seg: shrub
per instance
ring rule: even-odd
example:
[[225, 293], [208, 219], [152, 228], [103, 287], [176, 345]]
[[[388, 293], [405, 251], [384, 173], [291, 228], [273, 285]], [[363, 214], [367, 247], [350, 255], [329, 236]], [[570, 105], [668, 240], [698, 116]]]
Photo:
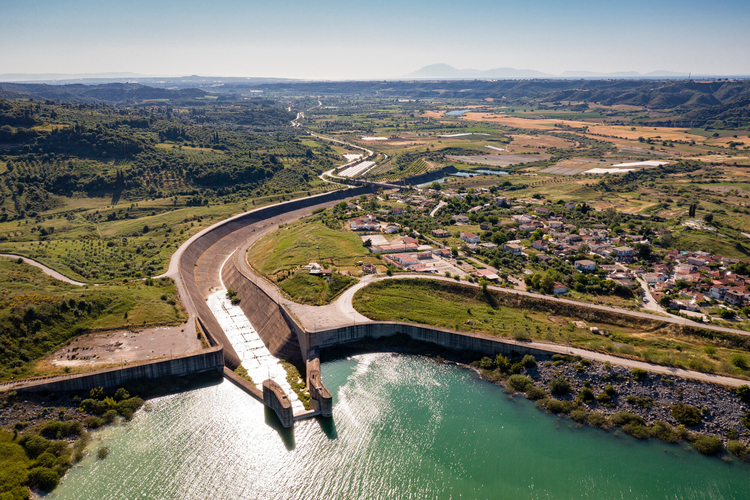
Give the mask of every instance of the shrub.
[[532, 368], [532, 367], [536, 366], [536, 360], [534, 356], [529, 354], [528, 354], [523, 357], [521, 362], [523, 366], [524, 367], [528, 369]]
[[565, 408], [562, 401], [554, 399], [548, 399], [546, 405], [547, 410], [551, 412], [556, 414], [564, 412]]
[[43, 437], [38, 435], [32, 435], [30, 436], [24, 436], [19, 442], [24, 448], [29, 458], [34, 459], [44, 452], [50, 446], [51, 442]]
[[95, 416], [89, 416], [84, 419], [84, 424], [88, 427], [94, 429], [96, 429], [104, 425], [104, 421], [102, 418]]
[[609, 384], [605, 387], [604, 391], [606, 394], [612, 397], [616, 396], [617, 394], [617, 390], [610, 384]]
[[750, 428], [750, 411], [749, 411], [742, 417], [741, 422], [744, 426]]
[[99, 459], [103, 459], [107, 457], [109, 453], [109, 448], [105, 446], [104, 447], [100, 447], [97, 452], [97, 456]]
[[699, 435], [692, 443], [693, 447], [700, 453], [706, 455], [712, 455], [717, 454], [721, 452], [723, 448], [721, 440], [715, 436], [711, 436]]
[[650, 438], [650, 433], [648, 428], [642, 425], [635, 423], [630, 423], [623, 426], [623, 430], [628, 434], [640, 440], [644, 440]]
[[107, 410], [103, 415], [103, 417], [104, 421], [108, 424], [112, 424], [116, 419], [118, 415], [117, 411], [113, 409], [109, 410]]
[[669, 443], [677, 443], [680, 439], [678, 435], [674, 430], [668, 423], [661, 421], [657, 421], [652, 424], [650, 431], [652, 436], [662, 441]]
[[571, 386], [569, 382], [565, 378], [561, 377], [556, 377], [550, 381], [549, 386], [550, 392], [555, 395], [563, 395], [568, 394], [571, 390]]
[[580, 424], [584, 424], [586, 422], [587, 418], [587, 414], [585, 410], [581, 409], [577, 409], [570, 412], [570, 417], [576, 422]]
[[637, 368], [636, 368], [631, 371], [633, 378], [637, 381], [639, 381], [644, 380], [648, 378], [648, 372], [645, 370]]
[[637, 405], [647, 409], [653, 406], [654, 402], [653, 398], [640, 396], [629, 396], [625, 399], [630, 405], [635, 406]]
[[745, 461], [748, 457], [748, 448], [744, 444], [736, 440], [732, 440], [728, 442], [727, 447], [730, 453], [731, 453], [741, 460]]
[[590, 402], [594, 400], [595, 396], [593, 390], [587, 387], [584, 387], [580, 392], [577, 399], [580, 401], [585, 402]]
[[696, 426], [700, 424], [702, 416], [699, 408], [683, 403], [677, 403], [671, 407], [671, 416], [680, 423], [687, 426]]
[[486, 370], [491, 370], [494, 366], [494, 364], [491, 358], [487, 357], [484, 357], [480, 359], [479, 364], [479, 368]]
[[525, 393], [528, 399], [533, 400], [539, 400], [543, 399], [547, 396], [546, 392], [542, 389], [533, 385], [527, 386]]
[[123, 388], [118, 388], [114, 395], [114, 400], [118, 402], [130, 398], [130, 394], [127, 390]]
[[511, 375], [508, 379], [508, 387], [515, 391], [524, 392], [529, 385], [534, 383], [532, 381], [529, 377], [522, 375], [514, 374], [516, 375]]
[[730, 363], [736, 367], [742, 370], [748, 370], [748, 363], [747, 359], [743, 354], [739, 353], [734, 353], [730, 358]]
[[129, 420], [131, 419], [135, 411], [142, 407], [144, 403], [143, 399], [139, 397], [131, 397], [133, 398], [126, 399], [118, 403], [116, 409], [119, 414], [125, 417]]
[[736, 389], [736, 392], [741, 401], [750, 404], [750, 386], [746, 385], [742, 385]]
[[76, 421], [63, 422], [59, 421], [50, 421], [43, 426], [40, 433], [45, 436], [54, 439], [60, 439], [69, 436], [80, 436], [83, 432], [83, 426], [80, 422]]
[[642, 426], [646, 424], [642, 417], [629, 412], [618, 412], [611, 416], [611, 421], [614, 425], [622, 427], [629, 424], [633, 424]]
[[43, 491], [48, 492], [53, 490], [59, 484], [59, 475], [54, 471], [46, 467], [36, 467], [29, 471], [28, 478], [29, 484], [38, 488]]
[[588, 418], [590, 424], [596, 427], [602, 428], [606, 428], [609, 423], [608, 419], [601, 413], [596, 411], [589, 413]]
[[56, 458], [52, 453], [44, 452], [37, 457], [36, 464], [39, 468], [40, 467], [52, 468], [55, 462]]
[[611, 402], [612, 398], [612, 397], [605, 392], [599, 394], [596, 399], [600, 404], [605, 405], [609, 404]]

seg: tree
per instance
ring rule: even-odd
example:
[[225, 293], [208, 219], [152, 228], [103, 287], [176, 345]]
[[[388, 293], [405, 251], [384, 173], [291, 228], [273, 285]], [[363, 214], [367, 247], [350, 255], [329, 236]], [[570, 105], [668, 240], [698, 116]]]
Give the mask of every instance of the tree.
[[671, 303], [671, 299], [669, 295], [665, 295], [659, 298], [659, 303], [662, 307], [666, 308], [669, 307], [670, 303]]
[[651, 246], [647, 244], [643, 243], [639, 243], [633, 246], [637, 257], [641, 260], [649, 260], [651, 257]]
[[435, 181], [434, 181], [431, 186], [432, 189], [438, 191], [442, 190], [441, 189], [441, 185], [439, 182]]
[[712, 222], [714, 218], [713, 214], [709, 213], [704, 215], [704, 221], [709, 224], [712, 223]]

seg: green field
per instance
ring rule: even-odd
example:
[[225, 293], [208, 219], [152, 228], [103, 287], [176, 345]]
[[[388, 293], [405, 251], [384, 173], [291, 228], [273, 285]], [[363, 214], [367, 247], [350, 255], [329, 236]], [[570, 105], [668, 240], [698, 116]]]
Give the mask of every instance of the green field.
[[165, 324], [176, 324], [185, 320], [186, 315], [178, 299], [176, 287], [171, 279], [137, 281], [118, 285], [88, 286], [80, 287], [66, 284], [49, 277], [37, 268], [5, 258], [0, 258], [0, 338], [2, 345], [0, 352], [0, 380], [40, 375], [36, 362], [74, 337], [92, 329], [137, 326], [156, 323]]
[[379, 262], [363, 245], [359, 236], [351, 231], [332, 229], [323, 224], [318, 217], [311, 217], [283, 227], [265, 236], [249, 249], [248, 260], [253, 266], [266, 276], [271, 276], [283, 271], [288, 271], [312, 262], [320, 262], [323, 266], [343, 268], [356, 266], [356, 261]]
[[[716, 335], [705, 337], [685, 333], [678, 329], [655, 321], [641, 324], [630, 324], [627, 318], [612, 318], [610, 323], [590, 320], [577, 324], [581, 319], [573, 309], [552, 314], [527, 307], [515, 296], [493, 292], [484, 292], [479, 288], [448, 282], [420, 279], [401, 279], [376, 282], [356, 292], [353, 303], [357, 311], [374, 320], [385, 321], [400, 321], [431, 325], [461, 331], [470, 331], [520, 339], [531, 339], [601, 351], [665, 365], [702, 371], [720, 373], [743, 378], [750, 378], [750, 368], [747, 338], [728, 334], [723, 337]], [[595, 326], [604, 331], [606, 335], [592, 334], [589, 328]], [[517, 307], [507, 307], [502, 304], [513, 304]]]
[[298, 302], [307, 304], [318, 305], [322, 305], [328, 303], [339, 295], [344, 290], [356, 282], [356, 279], [348, 276], [337, 273], [333, 273], [329, 279], [318, 276], [310, 275], [307, 270], [296, 271], [292, 276], [279, 282], [278, 285], [284, 292]]

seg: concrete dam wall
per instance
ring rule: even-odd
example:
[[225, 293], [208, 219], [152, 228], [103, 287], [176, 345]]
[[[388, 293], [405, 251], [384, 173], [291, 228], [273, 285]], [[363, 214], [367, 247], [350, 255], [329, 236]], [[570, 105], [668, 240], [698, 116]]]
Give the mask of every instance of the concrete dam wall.
[[478, 334], [464, 333], [431, 327], [399, 322], [373, 322], [342, 327], [333, 329], [307, 333], [310, 345], [321, 348], [330, 347], [360, 340], [369, 337], [377, 338], [390, 336], [399, 333], [408, 335], [412, 339], [436, 344], [449, 349], [459, 351], [473, 351], [491, 355], [502, 354], [506, 356], [512, 356], [529, 354], [536, 355], [547, 355], [551, 352], [527, 345], [524, 342]]
[[121, 387], [125, 382], [142, 379], [154, 379], [166, 376], [183, 376], [195, 373], [211, 371], [222, 371], [225, 362], [222, 348], [218, 346], [203, 351], [197, 354], [190, 354], [171, 359], [132, 366], [128, 366], [75, 375], [60, 377], [48, 380], [34, 381], [16, 387], [16, 390], [25, 391], [48, 391], [52, 392], [71, 391], [86, 391], [96, 387], [102, 387], [106, 389]]

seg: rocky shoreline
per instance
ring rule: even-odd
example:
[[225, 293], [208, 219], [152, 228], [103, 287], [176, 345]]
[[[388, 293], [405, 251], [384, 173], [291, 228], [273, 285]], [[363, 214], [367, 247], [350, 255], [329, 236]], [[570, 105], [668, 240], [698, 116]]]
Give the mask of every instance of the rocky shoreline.
[[[556, 398], [574, 400], [588, 381], [589, 386], [596, 395], [602, 394], [609, 384], [618, 392], [607, 404], [581, 402], [589, 411], [598, 411], [606, 415], [625, 411], [641, 416], [648, 424], [660, 420], [675, 426], [681, 425], [671, 414], [672, 405], [683, 403], [702, 409], [702, 417], [699, 425], [690, 427], [691, 431], [714, 435], [727, 442], [726, 431], [733, 428], [746, 444], [750, 441], [750, 430], [741, 423], [741, 419], [750, 409], [750, 404], [742, 403], [735, 390], [708, 383], [671, 376], [649, 373], [641, 380], [635, 380], [632, 370], [617, 366], [607, 366], [596, 361], [587, 366], [576, 362], [565, 362], [555, 366], [553, 361], [540, 359], [535, 367], [521, 371], [541, 387], [548, 388], [552, 379], [561, 376], [571, 383], [572, 390], [569, 395]], [[628, 402], [628, 396], [639, 399]], [[575, 368], [582, 365], [582, 370]]]
[[[750, 429], [741, 422], [750, 412], [750, 404], [742, 401], [734, 388], [727, 388], [714, 384], [614, 366], [607, 363], [592, 362], [579, 357], [556, 355], [535, 360], [533, 364], [520, 368], [516, 365], [515, 375], [487, 368], [488, 357], [470, 364], [484, 379], [506, 387], [507, 392], [524, 394], [527, 398], [537, 400], [537, 406], [553, 413], [566, 414], [581, 425], [587, 424], [603, 428], [620, 427], [637, 439], [659, 438], [674, 442], [684, 439], [693, 443], [706, 436], [720, 440], [723, 449], [727, 449], [740, 460], [750, 459]], [[675, 418], [673, 409], [677, 405], [687, 405], [697, 423], [685, 425]], [[563, 379], [569, 384], [569, 392], [562, 394], [552, 394], [553, 381]], [[706, 451], [695, 445], [700, 453], [715, 454], [720, 451]], [[529, 385], [524, 385], [523, 377], [530, 379]]]

